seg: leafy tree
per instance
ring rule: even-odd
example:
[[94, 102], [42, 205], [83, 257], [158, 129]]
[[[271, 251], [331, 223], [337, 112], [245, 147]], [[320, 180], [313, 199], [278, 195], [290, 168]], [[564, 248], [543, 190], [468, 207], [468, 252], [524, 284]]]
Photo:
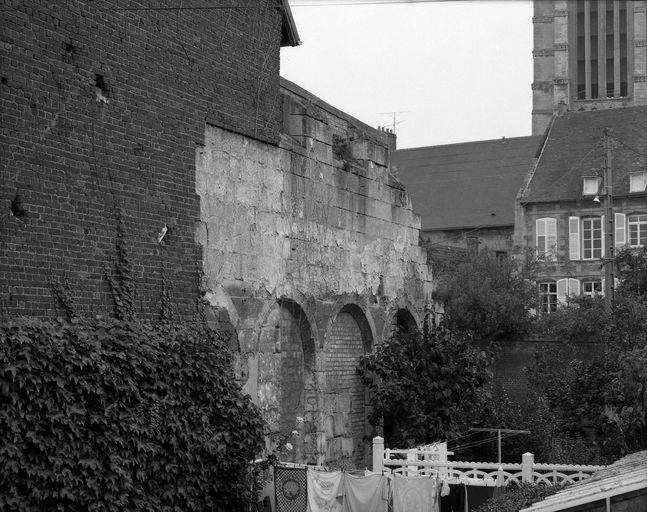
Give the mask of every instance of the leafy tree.
[[358, 372], [370, 392], [372, 411], [368, 420], [374, 425], [384, 424], [384, 437], [390, 446], [407, 447], [417, 444], [450, 437], [458, 431], [460, 423], [458, 411], [490, 377], [489, 366], [492, 358], [486, 353], [474, 347], [469, 336], [460, 334], [442, 324], [424, 332], [398, 332], [372, 352], [360, 359]]
[[[560, 336], [566, 343], [558, 350], [545, 350], [536, 354], [534, 363], [527, 369], [531, 385], [546, 397], [552, 411], [559, 420], [563, 436], [581, 435], [592, 430], [597, 447], [609, 462], [631, 452], [647, 448], [647, 304], [645, 300], [644, 271], [641, 267], [646, 261], [642, 249], [638, 255], [621, 253], [621, 261], [630, 262], [620, 266], [618, 274], [623, 280], [611, 311], [605, 311], [603, 300], [576, 300], [562, 310], [548, 316], [539, 323], [542, 332]], [[582, 340], [597, 342], [587, 354], [581, 354]], [[575, 355], [568, 366], [564, 366], [564, 350]], [[575, 354], [575, 347], [580, 347], [580, 354]]]
[[442, 268], [441, 274], [437, 276], [439, 284], [436, 293], [436, 298], [443, 303], [445, 310], [445, 320], [451, 329], [471, 332], [477, 340], [497, 340], [514, 337], [526, 332], [532, 320], [528, 311], [534, 307], [536, 296], [536, 290], [532, 280], [532, 268], [509, 258], [499, 258], [487, 250], [456, 253], [453, 260], [436, 265], [432, 258], [432, 268]]

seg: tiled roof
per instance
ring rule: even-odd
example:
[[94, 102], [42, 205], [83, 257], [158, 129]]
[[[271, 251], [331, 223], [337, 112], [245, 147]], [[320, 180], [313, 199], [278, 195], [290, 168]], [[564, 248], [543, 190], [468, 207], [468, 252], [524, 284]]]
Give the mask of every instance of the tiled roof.
[[514, 225], [514, 209], [515, 199], [542, 138], [538, 136], [529, 136], [398, 150], [392, 153], [391, 164], [396, 167], [398, 176], [404, 183], [413, 203], [413, 209], [421, 218], [422, 230], [454, 229], [510, 226]]
[[613, 196], [629, 194], [629, 172], [646, 169], [647, 159], [647, 107], [643, 106], [570, 113], [555, 119], [536, 170], [523, 199], [523, 203], [540, 202], [573, 201], [582, 198], [582, 176], [603, 176], [604, 164], [603, 130], [608, 127], [612, 129], [611, 136], [613, 143], [612, 168], [613, 172]]
[[522, 512], [555, 512], [569, 509], [576, 506], [599, 501], [611, 497], [625, 494], [647, 488], [647, 451], [641, 451], [625, 457], [611, 465], [594, 473], [591, 477], [576, 483], [553, 495], [520, 511]]

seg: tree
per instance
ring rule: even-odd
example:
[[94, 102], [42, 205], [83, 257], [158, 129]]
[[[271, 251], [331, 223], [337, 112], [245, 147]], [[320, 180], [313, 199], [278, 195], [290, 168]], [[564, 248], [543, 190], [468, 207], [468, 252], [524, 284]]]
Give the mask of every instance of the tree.
[[436, 298], [443, 303], [445, 310], [445, 320], [451, 329], [471, 332], [477, 340], [497, 340], [514, 337], [526, 332], [532, 320], [529, 312], [534, 306], [536, 298], [536, 290], [532, 280], [532, 268], [509, 258], [499, 258], [486, 250], [455, 253], [453, 261], [435, 262], [432, 255], [432, 267], [441, 269], [441, 273], [438, 277], [439, 284], [436, 293]]
[[460, 334], [447, 328], [444, 324], [422, 332], [398, 332], [372, 352], [360, 359], [358, 373], [369, 390], [372, 409], [369, 420], [375, 426], [383, 423], [385, 439], [390, 446], [409, 447], [418, 444], [446, 438], [456, 434], [461, 422], [458, 412], [466, 401], [470, 400], [476, 390], [482, 387], [490, 377], [489, 366], [492, 358], [486, 353], [474, 347], [469, 336]]
[[565, 341], [563, 349], [572, 350], [583, 341], [597, 342], [597, 350], [572, 358], [570, 365], [565, 368], [563, 355], [557, 351], [546, 351], [536, 354], [535, 361], [527, 370], [531, 385], [546, 397], [552, 412], [559, 419], [563, 436], [575, 436], [593, 430], [596, 447], [609, 462], [631, 452], [647, 448], [647, 270], [647, 250], [623, 251], [618, 254], [617, 274], [621, 281], [611, 312], [605, 311], [603, 299], [580, 299], [572, 301], [563, 309], [542, 319], [538, 324], [539, 331], [558, 336]]

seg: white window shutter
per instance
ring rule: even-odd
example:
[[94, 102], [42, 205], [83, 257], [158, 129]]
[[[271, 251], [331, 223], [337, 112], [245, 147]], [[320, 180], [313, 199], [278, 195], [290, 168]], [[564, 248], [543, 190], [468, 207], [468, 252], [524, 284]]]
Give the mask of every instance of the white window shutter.
[[546, 248], [545, 244], [547, 239], [545, 238], [546, 232], [545, 223], [545, 219], [536, 219], [536, 248], [538, 256], [542, 256], [545, 254]]
[[566, 298], [568, 294], [568, 289], [569, 279], [561, 279], [557, 281], [557, 299], [558, 303], [564, 305], [566, 302]]
[[606, 280], [603, 278], [601, 281], [601, 295], [604, 296], [605, 294], [605, 284]]
[[605, 249], [606, 243], [605, 236], [606, 230], [605, 221], [605, 217], [603, 214], [601, 217], [601, 244], [602, 242], [601, 250], [601, 254], [603, 259], [605, 256]]
[[569, 217], [569, 256], [570, 260], [580, 260], [580, 221], [579, 217]]
[[570, 278], [569, 281], [569, 296], [579, 296], [581, 292], [580, 287], [580, 281], [577, 279]]
[[546, 250], [548, 254], [548, 259], [552, 261], [556, 260], [557, 230], [556, 223], [556, 219], [550, 218], [546, 220]]
[[621, 246], [626, 244], [626, 218], [625, 214], [621, 213], [615, 213], [615, 246]]

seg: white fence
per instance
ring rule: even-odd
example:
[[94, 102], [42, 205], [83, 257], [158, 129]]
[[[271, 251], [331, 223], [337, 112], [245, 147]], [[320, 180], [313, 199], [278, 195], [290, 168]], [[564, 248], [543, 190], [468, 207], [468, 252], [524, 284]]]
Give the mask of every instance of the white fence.
[[384, 439], [376, 436], [373, 440], [373, 471], [377, 472], [390, 471], [407, 474], [432, 474], [452, 483], [465, 483], [488, 486], [527, 482], [552, 484], [571, 483], [582, 480], [605, 466], [534, 464], [534, 454], [528, 453], [523, 454], [521, 464], [468, 462], [447, 461], [445, 445], [444, 454], [442, 445], [431, 450], [396, 450], [384, 449]]

